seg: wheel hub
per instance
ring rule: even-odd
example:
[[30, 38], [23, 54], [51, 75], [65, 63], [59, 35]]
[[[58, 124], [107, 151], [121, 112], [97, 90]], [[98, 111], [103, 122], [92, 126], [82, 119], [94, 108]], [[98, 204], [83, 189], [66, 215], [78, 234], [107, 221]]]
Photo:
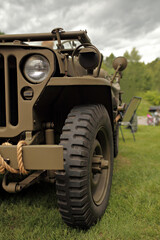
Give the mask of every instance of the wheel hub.
[[[100, 205], [103, 200], [104, 200], [104, 196], [107, 189], [108, 181], [109, 164], [109, 160], [105, 159], [109, 156], [103, 151], [103, 147], [101, 142], [97, 139], [94, 140], [93, 149], [93, 153], [91, 169], [91, 188], [93, 201], [94, 201], [96, 205]], [[107, 145], [106, 141], [105, 144]]]
[[103, 173], [102, 172], [103, 169], [107, 169], [109, 164], [109, 161], [108, 160], [104, 160], [103, 156], [101, 155], [96, 155], [96, 153], [93, 157], [92, 162], [92, 170], [93, 174], [99, 173]]

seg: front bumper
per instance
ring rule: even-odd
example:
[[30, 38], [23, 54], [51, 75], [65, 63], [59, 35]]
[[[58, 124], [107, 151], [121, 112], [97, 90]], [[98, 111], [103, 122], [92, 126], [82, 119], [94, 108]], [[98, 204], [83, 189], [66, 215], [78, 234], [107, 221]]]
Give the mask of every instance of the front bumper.
[[[28, 146], [23, 146], [23, 158], [24, 168], [27, 170], [62, 170], [64, 169], [63, 156], [63, 146], [57, 145], [26, 145]], [[0, 154], [4, 159], [9, 160], [9, 165], [15, 169], [18, 169], [17, 158], [17, 147], [16, 145], [2, 146], [1, 144], [0, 149]]]

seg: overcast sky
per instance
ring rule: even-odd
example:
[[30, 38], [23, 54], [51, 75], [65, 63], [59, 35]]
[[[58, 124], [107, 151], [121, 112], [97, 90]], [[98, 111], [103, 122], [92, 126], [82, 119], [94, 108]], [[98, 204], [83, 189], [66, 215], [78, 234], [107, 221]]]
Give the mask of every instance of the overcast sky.
[[0, 0], [0, 30], [8, 34], [18, 33], [49, 32], [54, 28], [61, 27], [65, 30], [87, 30], [89, 36], [93, 44], [97, 46], [105, 56], [109, 56], [112, 51], [115, 56], [123, 55], [126, 50], [131, 51], [133, 47], [136, 47], [142, 57], [142, 61], [149, 62], [160, 56], [160, 0], [4, 0], [6, 1]]

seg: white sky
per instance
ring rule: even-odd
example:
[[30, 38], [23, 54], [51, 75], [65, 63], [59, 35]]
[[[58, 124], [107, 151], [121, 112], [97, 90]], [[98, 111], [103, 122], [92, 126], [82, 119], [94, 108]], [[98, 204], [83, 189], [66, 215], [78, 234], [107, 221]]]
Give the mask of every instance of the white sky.
[[87, 30], [92, 43], [98, 47], [105, 56], [109, 56], [112, 51], [115, 56], [123, 55], [126, 50], [131, 51], [133, 47], [136, 47], [142, 57], [142, 61], [149, 62], [153, 61], [155, 58], [160, 57], [160, 0], [80, 0], [15, 0], [6, 0], [4, 1], [0, 0], [0, 30], [8, 34], [13, 33], [49, 32], [56, 27], [61, 27], [65, 30]]

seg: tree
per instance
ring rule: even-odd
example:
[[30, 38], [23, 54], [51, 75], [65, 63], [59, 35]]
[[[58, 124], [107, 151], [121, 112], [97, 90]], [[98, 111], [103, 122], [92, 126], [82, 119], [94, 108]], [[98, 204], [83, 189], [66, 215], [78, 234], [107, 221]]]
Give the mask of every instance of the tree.
[[130, 102], [129, 101], [132, 97], [137, 95], [137, 93], [142, 92], [144, 92], [150, 90], [152, 87], [152, 80], [151, 75], [147, 68], [147, 64], [146, 66], [145, 63], [139, 62], [129, 62], [127, 67], [125, 71], [123, 73], [123, 77], [121, 80], [121, 88], [124, 92], [123, 100], [126, 102]]
[[152, 85], [150, 89], [153, 90], [158, 90], [160, 93], [160, 79], [159, 81], [160, 77], [160, 59], [158, 58], [156, 59], [150, 63], [149, 62], [146, 66], [147, 68], [147, 72], [149, 73], [151, 80]]
[[124, 57], [129, 61], [127, 62], [132, 62], [132, 63], [136, 62], [140, 62], [138, 61], [142, 58], [141, 57], [138, 52], [138, 50], [136, 50], [135, 46], [130, 53], [127, 51], [124, 53]]
[[1, 32], [0, 30], [0, 35], [3, 35], [4, 33], [5, 32]]
[[112, 68], [112, 64], [114, 59], [115, 59], [115, 57], [113, 53], [111, 53], [109, 57], [106, 57], [105, 61], [106, 65], [108, 68]]
[[115, 58], [114, 54], [112, 53], [107, 57], [106, 57], [102, 64], [102, 68], [107, 71], [109, 75], [114, 73], [114, 70], [112, 66], [113, 61]]

